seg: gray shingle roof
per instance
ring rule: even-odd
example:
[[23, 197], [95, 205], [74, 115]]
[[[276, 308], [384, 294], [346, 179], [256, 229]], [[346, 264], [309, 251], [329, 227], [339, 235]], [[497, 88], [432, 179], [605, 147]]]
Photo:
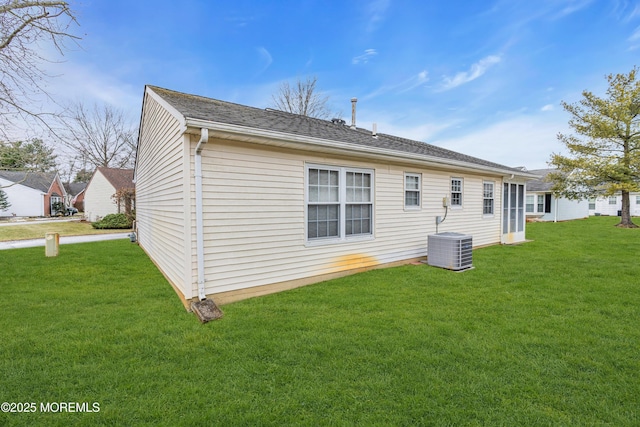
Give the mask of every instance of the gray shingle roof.
[[50, 173], [36, 172], [6, 171], [0, 171], [0, 177], [12, 182], [22, 185], [47, 193], [56, 176], [55, 172]]
[[64, 186], [67, 193], [68, 194], [72, 196], [76, 196], [77, 195], [85, 189], [88, 183], [86, 182], [73, 182], [71, 183], [65, 183]]
[[147, 86], [168, 103], [187, 119], [196, 119], [213, 122], [236, 125], [251, 128], [317, 138], [358, 146], [364, 146], [380, 148], [405, 153], [428, 156], [485, 167], [501, 169], [522, 175], [523, 170], [510, 167], [445, 149], [428, 143], [403, 138], [396, 136], [380, 133], [374, 138], [370, 130], [360, 128], [352, 129], [348, 125], [336, 124], [330, 121], [313, 118], [270, 109], [261, 109], [199, 96], [186, 94], [153, 86]]
[[545, 181], [545, 177], [550, 173], [556, 171], [556, 169], [539, 169], [535, 170], [530, 170], [527, 172], [536, 175], [540, 178], [527, 181], [527, 191], [534, 192], [545, 192], [550, 191], [553, 184], [550, 182]]

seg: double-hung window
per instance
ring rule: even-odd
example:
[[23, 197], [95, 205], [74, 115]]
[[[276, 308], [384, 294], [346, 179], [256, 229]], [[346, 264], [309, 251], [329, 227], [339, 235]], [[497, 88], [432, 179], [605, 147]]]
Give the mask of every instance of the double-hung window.
[[308, 171], [308, 238], [311, 239], [333, 237], [338, 237], [340, 231], [339, 227], [340, 213], [339, 188], [339, 179], [340, 171], [335, 169], [310, 169]]
[[421, 204], [421, 175], [413, 173], [405, 173], [404, 190], [405, 188], [405, 209], [416, 209], [420, 208]]
[[533, 213], [534, 211], [534, 195], [527, 195], [526, 198], [526, 212], [529, 213]]
[[489, 216], [494, 214], [494, 182], [483, 182], [483, 215]]
[[462, 207], [462, 200], [463, 182], [462, 178], [451, 178], [451, 198], [450, 202], [452, 207]]
[[545, 211], [545, 196], [543, 195], [538, 195], [537, 198], [537, 212], [540, 213], [544, 213]]
[[372, 173], [368, 172], [357, 172], [345, 170], [346, 184], [346, 197], [345, 206], [346, 210], [345, 221], [345, 236], [364, 235], [370, 235], [372, 232]]
[[324, 239], [346, 239], [356, 236], [369, 236], [373, 234], [373, 171], [340, 167], [307, 165], [307, 240], [312, 241]]

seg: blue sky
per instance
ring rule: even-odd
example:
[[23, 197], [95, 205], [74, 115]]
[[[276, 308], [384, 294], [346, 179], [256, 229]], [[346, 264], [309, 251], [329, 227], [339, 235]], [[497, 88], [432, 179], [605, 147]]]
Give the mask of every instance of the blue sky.
[[350, 98], [358, 97], [357, 125], [370, 129], [375, 122], [379, 131], [423, 141], [507, 165], [544, 168], [552, 152], [562, 151], [555, 134], [567, 131], [568, 116], [559, 101], [577, 102], [585, 89], [604, 96], [607, 73], [628, 73], [640, 60], [640, 0], [526, 0], [335, 1], [159, 0], [71, 0], [80, 25], [74, 32], [82, 37], [80, 47], [66, 54], [63, 62], [52, 67], [51, 91], [61, 100], [108, 103], [124, 110], [137, 122], [145, 83], [257, 107], [271, 107], [271, 96], [282, 82], [317, 75], [319, 89], [330, 97], [330, 107], [350, 122]]

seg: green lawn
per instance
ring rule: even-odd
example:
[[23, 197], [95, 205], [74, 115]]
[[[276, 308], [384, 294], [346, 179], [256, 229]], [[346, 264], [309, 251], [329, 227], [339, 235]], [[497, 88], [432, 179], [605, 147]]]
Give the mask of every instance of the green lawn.
[[0, 241], [22, 240], [44, 238], [46, 233], [51, 232], [58, 233], [62, 236], [70, 236], [96, 234], [107, 234], [117, 232], [125, 232], [128, 230], [99, 230], [92, 227], [90, 222], [83, 222], [79, 220], [70, 222], [55, 222], [45, 223], [31, 222], [18, 225], [4, 226], [0, 226]]
[[575, 222], [528, 224], [529, 243], [517, 246], [494, 246], [474, 251], [474, 270], [457, 273], [426, 266], [409, 266], [375, 271], [224, 306], [225, 318], [201, 326], [193, 314], [186, 313], [171, 287], [137, 246], [124, 240], [62, 246], [58, 258], [44, 258], [41, 247], [0, 252], [0, 402], [60, 402], [98, 402], [99, 413], [0, 413], [0, 425], [159, 425], [174, 426], [321, 425], [404, 426], [425, 425], [584, 426], [640, 426], [640, 231], [614, 228], [618, 218], [599, 217]]

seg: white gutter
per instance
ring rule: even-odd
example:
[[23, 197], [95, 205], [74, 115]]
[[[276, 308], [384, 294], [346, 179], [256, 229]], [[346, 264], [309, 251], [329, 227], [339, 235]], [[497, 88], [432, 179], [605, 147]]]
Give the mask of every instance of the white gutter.
[[195, 174], [196, 228], [196, 241], [198, 285], [198, 298], [201, 301], [206, 299], [205, 288], [204, 253], [203, 207], [202, 182], [202, 159], [201, 152], [204, 144], [208, 142], [209, 133], [207, 128], [201, 128], [200, 139], [195, 150], [194, 160], [195, 164]]

